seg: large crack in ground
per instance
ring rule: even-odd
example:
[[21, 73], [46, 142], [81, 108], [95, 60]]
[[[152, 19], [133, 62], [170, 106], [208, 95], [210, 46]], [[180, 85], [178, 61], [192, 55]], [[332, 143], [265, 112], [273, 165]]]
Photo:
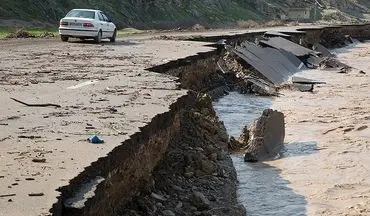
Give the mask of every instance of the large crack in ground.
[[[134, 198], [125, 208], [125, 215], [245, 215], [245, 210], [235, 201], [235, 171], [230, 160], [226, 130], [215, 114], [213, 108], [208, 103], [205, 107], [197, 107], [187, 111], [182, 123], [183, 136], [170, 145], [165, 156], [153, 172], [153, 181], [151, 185], [151, 190]], [[259, 79], [267, 79], [255, 70], [249, 66], [242, 65], [241, 61], [218, 50], [194, 56], [151, 68], [149, 70], [179, 77], [181, 87], [200, 93], [207, 93], [214, 100], [234, 90], [244, 93], [252, 93], [262, 95], [267, 91], [257, 90], [246, 83], [236, 74], [240, 73], [260, 75]], [[331, 33], [325, 32], [319, 35], [322, 43], [329, 47], [339, 47], [347, 45], [348, 36], [341, 34], [330, 37], [333, 31], [327, 30]], [[304, 44], [310, 47], [312, 42], [312, 35], [308, 34]], [[233, 70], [232, 74], [226, 73], [220, 65], [220, 60], [223, 60], [228, 72]], [[214, 119], [213, 124], [209, 123], [209, 118]], [[203, 98], [200, 102], [211, 99]], [[286, 86], [276, 88], [277, 91]], [[212, 37], [206, 41], [216, 39]], [[220, 158], [220, 153], [225, 155]]]

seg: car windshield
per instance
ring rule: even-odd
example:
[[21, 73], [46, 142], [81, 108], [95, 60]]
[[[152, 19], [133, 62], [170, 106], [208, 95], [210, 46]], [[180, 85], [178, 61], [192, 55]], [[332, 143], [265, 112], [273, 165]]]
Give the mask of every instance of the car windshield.
[[78, 10], [73, 10], [69, 12], [66, 16], [67, 17], [75, 17], [82, 18], [95, 19], [95, 13], [94, 11]]

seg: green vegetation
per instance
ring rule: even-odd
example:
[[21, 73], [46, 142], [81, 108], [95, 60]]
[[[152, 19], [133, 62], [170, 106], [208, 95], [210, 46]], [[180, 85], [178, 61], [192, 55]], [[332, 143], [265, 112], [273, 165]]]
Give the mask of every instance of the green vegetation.
[[131, 35], [143, 34], [148, 33], [148, 31], [140, 30], [133, 28], [124, 28], [126, 29], [119, 30], [117, 33], [117, 37], [123, 37]]
[[57, 29], [49, 28], [25, 28], [27, 29], [19, 28], [0, 28], [0, 39], [6, 38], [8, 37], [12, 37], [14, 38], [18, 36], [19, 37], [45, 37], [49, 36], [49, 37], [54, 35], [55, 37], [58, 33], [58, 31]]

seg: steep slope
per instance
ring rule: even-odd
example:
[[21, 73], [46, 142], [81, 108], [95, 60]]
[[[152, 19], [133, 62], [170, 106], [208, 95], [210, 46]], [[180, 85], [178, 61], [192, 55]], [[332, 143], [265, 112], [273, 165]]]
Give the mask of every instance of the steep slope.
[[69, 10], [73, 8], [94, 8], [104, 10], [121, 27], [129, 26], [145, 28], [150, 27], [168, 28], [182, 26], [191, 26], [197, 23], [201, 23], [207, 25], [217, 26], [230, 24], [240, 19], [249, 19], [262, 20], [264, 16], [254, 9], [253, 5], [250, 5], [250, 0], [245, 1], [229, 0], [231, 1], [215, 0], [208, 0], [204, 1], [194, 0], [152, 0], [148, 1], [142, 0], [109, 0], [105, 1], [91, 0], [81, 0], [77, 1], [69, 0], [64, 1], [48, 0], [44, 1], [38, 0], [0, 0], [3, 2], [0, 6], [0, 19], [39, 20], [44, 20], [50, 22], [57, 22]]
[[[104, 1], [94, 0], [67, 0], [63, 1], [51, 0], [0, 0], [0, 20], [13, 19], [31, 21], [46, 21], [55, 25], [62, 16], [68, 11], [73, 8], [94, 8], [106, 11], [120, 27], [155, 28], [165, 28], [188, 27], [193, 25], [199, 23], [205, 26], [216, 27], [224, 27], [233, 24], [238, 20], [248, 20], [250, 19], [259, 21], [277, 18], [289, 7], [313, 7], [315, 0], [262, 0], [258, 1], [248, 0], [144, 0], [108, 0]], [[339, 11], [345, 15], [363, 18], [365, 13], [369, 13], [370, 0], [318, 0], [321, 6], [320, 9], [325, 12], [326, 10]]]

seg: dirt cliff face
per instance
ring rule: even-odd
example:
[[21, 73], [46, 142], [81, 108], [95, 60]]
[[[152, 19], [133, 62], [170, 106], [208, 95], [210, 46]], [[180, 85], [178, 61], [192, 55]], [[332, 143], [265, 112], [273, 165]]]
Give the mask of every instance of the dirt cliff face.
[[122, 215], [229, 215], [240, 216], [245, 215], [245, 209], [241, 205], [237, 205], [236, 194], [236, 172], [233, 166], [228, 150], [228, 136], [223, 125], [218, 119], [212, 106], [211, 98], [205, 96], [199, 97], [196, 105], [190, 109], [185, 111], [180, 114], [179, 135], [171, 140], [166, 153], [162, 160], [155, 169], [153, 173], [153, 179], [151, 187], [148, 191], [143, 191], [142, 195], [134, 197], [132, 202], [128, 203]]

